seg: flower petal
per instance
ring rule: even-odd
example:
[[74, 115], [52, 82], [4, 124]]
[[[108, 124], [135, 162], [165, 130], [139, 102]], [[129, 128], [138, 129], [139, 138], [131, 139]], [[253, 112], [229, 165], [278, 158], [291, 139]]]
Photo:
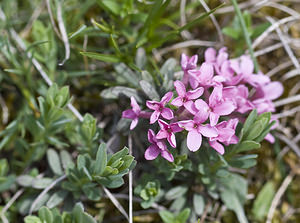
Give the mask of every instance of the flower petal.
[[192, 101], [188, 101], [184, 103], [184, 105], [185, 109], [191, 113], [191, 114], [195, 115], [198, 111], [198, 109], [196, 107], [194, 102]]
[[220, 116], [217, 114], [213, 112], [210, 112], [209, 119], [210, 117], [210, 124], [211, 126], [215, 126], [216, 125], [218, 121]]
[[204, 122], [208, 119], [209, 113], [206, 111], [202, 109], [200, 109], [196, 115], [195, 114], [194, 119], [195, 123], [200, 124]]
[[201, 99], [199, 99], [195, 101], [195, 106], [198, 110], [202, 110], [206, 112], [209, 112], [209, 107], [205, 101]]
[[179, 96], [184, 97], [186, 93], [185, 85], [180, 81], [179, 82], [178, 80], [174, 82], [174, 86], [176, 90], [176, 92], [177, 92]]
[[129, 109], [122, 112], [122, 118], [133, 119], [135, 119], [137, 117], [135, 112], [131, 109]]
[[216, 128], [212, 126], [208, 125], [200, 125], [199, 127], [198, 125], [198, 130], [203, 136], [208, 137], [214, 137], [218, 136], [218, 132]]
[[167, 130], [169, 126], [170, 125], [161, 119], [159, 119], [158, 122], [159, 125], [162, 130]]
[[170, 133], [170, 135], [169, 133], [167, 139], [170, 144], [173, 148], [176, 148], [176, 141], [175, 134], [174, 133]]
[[187, 146], [189, 150], [193, 152], [197, 151], [200, 147], [202, 142], [202, 137], [200, 133], [199, 134], [197, 130], [192, 130], [191, 132], [190, 130], [187, 136]]
[[187, 131], [191, 131], [194, 130], [194, 125], [195, 125], [193, 120], [186, 120], [178, 122], [179, 126], [186, 129]]
[[240, 64], [241, 70], [242, 73], [247, 76], [253, 73], [254, 69], [254, 65], [252, 60], [251, 60], [250, 56], [247, 56], [243, 55], [242, 57], [241, 55], [241, 60]]
[[156, 136], [157, 139], [163, 139], [168, 137], [169, 135], [168, 131], [167, 131], [163, 129], [161, 131], [160, 129]]
[[131, 98], [131, 106], [133, 111], [137, 114], [141, 111], [140, 107], [137, 103], [134, 97], [132, 95]]
[[161, 152], [161, 151], [156, 145], [152, 145], [150, 146], [149, 146], [145, 152], [144, 156], [146, 160], [154, 160]]
[[134, 118], [136, 119], [133, 119], [130, 126], [130, 130], [133, 130], [136, 126], [138, 123], [138, 118]]
[[180, 127], [178, 123], [173, 123], [171, 124], [170, 125], [171, 131], [174, 132], [174, 133], [183, 131], [183, 128]]
[[163, 150], [162, 152], [161, 150], [161, 156], [165, 159], [170, 162], [174, 162], [174, 158], [172, 154], [167, 150]]
[[158, 111], [154, 111], [151, 116], [150, 119], [150, 124], [151, 124], [155, 123], [158, 119], [160, 115], [160, 112]]
[[155, 101], [146, 101], [146, 104], [149, 109], [154, 110], [158, 110], [160, 106], [160, 103]]
[[165, 119], [170, 120], [174, 118], [174, 116], [173, 111], [169, 108], [163, 108], [162, 112], [161, 113], [161, 114]]
[[163, 106], [164, 105], [168, 103], [171, 99], [173, 96], [173, 92], [167, 92], [163, 97], [160, 102]]
[[213, 112], [221, 116], [224, 115], [228, 115], [232, 113], [236, 108], [235, 104], [233, 102], [228, 100], [218, 104], [213, 107]]
[[149, 129], [148, 132], [148, 141], [151, 143], [156, 143], [157, 142], [154, 131], [151, 129]]
[[223, 145], [219, 143], [216, 141], [209, 141], [210, 146], [216, 150], [216, 151], [222, 155], [223, 155], [225, 151]]
[[183, 70], [185, 70], [187, 66], [188, 62], [189, 59], [187, 55], [183, 53], [181, 56], [181, 66]]
[[186, 95], [188, 99], [188, 100], [192, 100], [197, 99], [203, 94], [204, 90], [204, 88], [202, 87], [200, 87], [194, 90], [188, 91]]
[[216, 50], [213, 48], [209, 48], [207, 49], [206, 49], [205, 53], [204, 57], [205, 55], [205, 62], [211, 63], [215, 61], [216, 59]]
[[183, 105], [183, 103], [182, 96], [181, 98], [180, 96], [172, 100], [171, 105], [173, 105], [177, 107], [179, 107]]

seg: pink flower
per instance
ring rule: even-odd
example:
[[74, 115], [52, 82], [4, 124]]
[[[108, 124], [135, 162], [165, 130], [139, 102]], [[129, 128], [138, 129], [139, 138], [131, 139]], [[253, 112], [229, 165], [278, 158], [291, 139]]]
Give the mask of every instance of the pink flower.
[[219, 76], [214, 76], [214, 71], [213, 64], [209, 63], [203, 63], [200, 67], [200, 69], [198, 70], [189, 70], [188, 72], [190, 76], [189, 75], [189, 80], [190, 86], [194, 89], [198, 87], [199, 85], [206, 88], [211, 86], [218, 85], [225, 80], [223, 77]]
[[157, 139], [153, 130], [149, 129], [148, 132], [148, 140], [151, 144], [147, 149], [145, 152], [144, 156], [146, 160], [154, 160], [160, 153], [162, 157], [170, 162], [172, 162], [174, 161], [174, 157], [173, 156], [167, 149], [167, 147], [164, 141], [162, 140]]
[[146, 104], [149, 109], [154, 110], [150, 118], [150, 124], [151, 124], [155, 123], [158, 119], [161, 114], [162, 116], [162, 117], [168, 120], [174, 119], [173, 118], [174, 116], [172, 110], [169, 108], [165, 108], [165, 105], [170, 101], [173, 96], [173, 93], [171, 92], [167, 92], [163, 97], [160, 102], [152, 101], [147, 101]]
[[186, 89], [183, 83], [182, 82], [177, 80], [177, 81], [174, 82], [174, 85], [178, 95], [178, 97], [174, 99], [171, 103], [173, 105], [177, 107], [179, 107], [183, 106], [188, 110], [190, 109], [191, 105], [193, 102], [192, 100], [199, 98], [203, 93], [204, 89], [201, 87], [197, 88], [197, 89], [186, 92]]
[[123, 111], [122, 116], [123, 118], [132, 119], [131, 125], [130, 126], [130, 130], [134, 129], [136, 126], [137, 125], [139, 116], [141, 112], [141, 110], [134, 97], [132, 95], [131, 100], [131, 105], [132, 109], [130, 109]]
[[223, 88], [223, 98], [226, 100], [230, 100], [234, 101], [237, 108], [236, 107], [236, 111], [241, 113], [243, 114], [254, 109], [255, 107], [248, 97], [249, 95], [248, 88], [244, 85], [238, 85], [237, 87], [235, 86], [231, 86]]
[[188, 71], [196, 68], [197, 67], [197, 63], [198, 57], [199, 56], [195, 55], [190, 58], [187, 55], [183, 54], [181, 56], [181, 67], [184, 72], [183, 81], [184, 85], [187, 85], [188, 83]]
[[218, 132], [218, 134], [216, 137], [212, 137], [209, 139], [209, 143], [216, 151], [222, 155], [224, 154], [225, 150], [224, 151], [224, 146], [219, 142], [221, 142], [227, 146], [231, 144], [237, 144], [238, 142], [238, 138], [235, 134], [235, 130], [238, 123], [238, 119], [234, 118], [236, 119], [229, 119], [231, 120], [221, 122], [215, 126]]
[[183, 130], [181, 127], [179, 127], [178, 123], [175, 123], [169, 124], [160, 119], [159, 118], [158, 123], [161, 129], [157, 134], [156, 138], [158, 139], [162, 139], [167, 138], [168, 141], [173, 148], [176, 148], [176, 143], [175, 134], [173, 133], [179, 132]]
[[187, 140], [187, 146], [189, 150], [194, 152], [198, 150], [200, 147], [202, 143], [202, 135], [206, 137], [215, 137], [219, 134], [218, 133], [216, 128], [209, 125], [202, 125], [203, 122], [207, 119], [207, 115], [202, 111], [201, 111], [194, 116], [194, 120], [188, 120], [179, 122], [179, 126], [183, 127], [188, 131]]
[[215, 126], [216, 125], [218, 121], [220, 116], [228, 115], [232, 113], [236, 108], [235, 104], [233, 101], [229, 100], [225, 100], [222, 96], [222, 86], [217, 86], [219, 87], [215, 87], [209, 98], [209, 102], [208, 106], [207, 104], [204, 100], [200, 99], [196, 100], [195, 102], [195, 106], [200, 112], [200, 110], [204, 112], [207, 116], [209, 115], [210, 122], [211, 126]]

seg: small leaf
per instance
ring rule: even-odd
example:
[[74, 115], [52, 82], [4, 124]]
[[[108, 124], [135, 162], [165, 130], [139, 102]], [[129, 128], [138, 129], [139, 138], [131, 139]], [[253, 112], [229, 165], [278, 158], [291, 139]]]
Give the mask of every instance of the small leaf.
[[153, 85], [148, 82], [144, 80], [141, 80], [139, 83], [143, 91], [148, 97], [149, 99], [157, 101], [160, 99], [159, 95]]
[[165, 198], [168, 200], [172, 200], [184, 195], [187, 191], [189, 189], [185, 186], [178, 186], [176, 187], [175, 187], [170, 190], [165, 194]]
[[35, 216], [26, 216], [24, 220], [25, 223], [44, 223], [40, 220], [41, 219]]
[[116, 161], [123, 157], [129, 153], [129, 151], [127, 147], [124, 147], [123, 149], [112, 155], [107, 164], [109, 166], [110, 166]]
[[72, 156], [69, 154], [70, 153], [64, 150], [63, 150], [61, 151], [60, 152], [60, 157], [64, 170], [67, 170], [68, 167], [72, 168], [70, 167], [74, 166], [74, 162], [72, 160]]
[[17, 183], [22, 186], [27, 187], [31, 187], [34, 180], [34, 177], [33, 177], [29, 175], [22, 175], [18, 177], [17, 178]]
[[142, 100], [138, 95], [138, 94], [137, 90], [132, 88], [119, 86], [115, 86], [117, 87], [111, 87], [106, 89], [101, 92], [101, 96], [104, 98], [109, 99], [118, 99], [120, 94], [122, 94], [128, 97], [129, 99], [132, 95], [137, 101], [137, 102], [141, 103], [142, 101]]
[[68, 191], [62, 190], [55, 192], [50, 198], [47, 202], [46, 206], [51, 209], [55, 207], [60, 204], [60, 203], [64, 201], [65, 197], [68, 195]]
[[164, 223], [173, 223], [175, 222], [175, 218], [173, 214], [171, 212], [164, 210], [165, 211], [160, 211], [159, 214], [162, 219]]
[[54, 219], [53, 220], [53, 216], [50, 210], [46, 207], [42, 207], [38, 212], [38, 215], [40, 219], [44, 222], [48, 223], [52, 223]]
[[204, 210], [205, 204], [205, 202], [203, 196], [199, 194], [194, 194], [193, 199], [193, 204], [194, 210], [197, 215], [201, 216]]
[[80, 54], [82, 54], [84, 56], [90, 57], [90, 58], [106, 62], [115, 63], [121, 62], [120, 58], [117, 56], [113, 55], [103, 54], [91, 52], [80, 52]]
[[98, 149], [96, 157], [96, 161], [95, 161], [93, 173], [97, 175], [101, 175], [104, 171], [107, 164], [107, 159], [106, 144], [102, 143], [101, 143]]
[[234, 29], [236, 28], [228, 27], [224, 27], [222, 30], [223, 33], [228, 36], [236, 40], [239, 39], [241, 32], [239, 32], [239, 30]]
[[236, 152], [242, 152], [251, 150], [260, 148], [261, 147], [260, 143], [258, 143], [254, 141], [246, 140], [239, 144], [237, 149]]
[[234, 167], [246, 169], [255, 166], [257, 164], [257, 160], [256, 159], [257, 155], [255, 154], [251, 155], [247, 155], [235, 157], [230, 160], [229, 164]]
[[245, 139], [249, 140], [253, 140], [254, 139], [260, 135], [264, 129], [264, 124], [266, 120], [264, 119], [260, 120], [258, 120], [254, 122], [250, 129], [248, 134], [245, 135]]
[[37, 178], [35, 179], [34, 179], [32, 183], [32, 187], [36, 189], [43, 189], [50, 185], [53, 181], [51, 178]]
[[186, 223], [187, 219], [188, 220], [191, 210], [188, 208], [186, 208], [177, 215], [179, 216], [176, 216], [176, 220], [180, 222], [181, 223]]
[[245, 122], [243, 126], [244, 133], [248, 132], [248, 131], [256, 119], [257, 117], [257, 110], [255, 109], [253, 110], [252, 110]]
[[54, 150], [52, 149], [48, 149], [47, 153], [47, 157], [48, 163], [51, 169], [54, 174], [59, 176], [63, 175], [63, 171], [61, 165], [58, 153]]
[[269, 209], [271, 205], [272, 200], [275, 194], [275, 187], [273, 182], [269, 182], [265, 184], [259, 192], [256, 199], [255, 198], [254, 204], [252, 210], [252, 212], [256, 220], [258, 220], [262, 221], [267, 215]]

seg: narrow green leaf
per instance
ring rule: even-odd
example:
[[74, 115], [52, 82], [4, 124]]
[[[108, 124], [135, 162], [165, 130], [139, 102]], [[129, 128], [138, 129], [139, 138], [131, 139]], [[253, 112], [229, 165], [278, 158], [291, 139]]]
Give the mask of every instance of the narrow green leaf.
[[238, 5], [237, 0], [231, 0], [231, 3], [232, 1], [236, 13], [239, 21], [242, 28], [242, 29], [246, 43], [247, 43], [249, 52], [250, 52], [251, 58], [254, 64], [255, 72], [257, 73], [259, 71], [259, 67], [255, 55], [254, 57], [254, 52], [252, 46], [250, 35], [248, 32], [248, 31], [244, 18]]
[[84, 56], [85, 56], [98, 60], [106, 62], [116, 63], [121, 62], [120, 58], [118, 56], [106, 54], [103, 54], [91, 52], [81, 52], [79, 53], [83, 55]]
[[255, 109], [253, 110], [252, 110], [250, 114], [248, 116], [243, 126], [244, 134], [247, 133], [250, 128], [256, 119], [257, 117], [257, 110]]
[[208, 17], [209, 15], [213, 13], [218, 9], [224, 6], [225, 4], [226, 3], [222, 3], [222, 4], [213, 9], [208, 12], [202, 14], [197, 18], [192, 21], [181, 27], [177, 30], [179, 33], [190, 28], [194, 26], [204, 19]]

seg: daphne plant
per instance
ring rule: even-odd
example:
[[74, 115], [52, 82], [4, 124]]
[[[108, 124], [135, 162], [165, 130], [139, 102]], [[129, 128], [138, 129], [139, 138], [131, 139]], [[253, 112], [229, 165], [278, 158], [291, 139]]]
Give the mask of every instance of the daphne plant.
[[[187, 134], [187, 147], [190, 151], [195, 152], [201, 147], [203, 138], [207, 140], [210, 146], [222, 155], [226, 152], [224, 146], [228, 146], [239, 142], [238, 138], [235, 134], [238, 122], [243, 123], [250, 111], [256, 109], [259, 115], [265, 112], [274, 112], [274, 106], [272, 101], [280, 96], [283, 91], [282, 85], [278, 82], [273, 82], [266, 76], [261, 73], [254, 74], [254, 66], [249, 56], [244, 55], [235, 59], [230, 59], [225, 47], [220, 49], [218, 53], [212, 48], [205, 50], [205, 60], [197, 69], [197, 54], [190, 58], [183, 54], [181, 61], [181, 65], [183, 72], [183, 81], [177, 80], [174, 83], [174, 89], [178, 97], [173, 98], [174, 92], [170, 91], [165, 94], [160, 101], [147, 101], [145, 106], [152, 111], [150, 115], [148, 110], [143, 112], [133, 96], [131, 98], [132, 109], [123, 112], [123, 118], [132, 119], [131, 130], [136, 127], [139, 118], [149, 118], [151, 126], [158, 124], [160, 129], [156, 135], [152, 129], [148, 130], [148, 140], [152, 145], [145, 151], [145, 158], [148, 160], [153, 160], [160, 154], [169, 161], [173, 162], [174, 158], [168, 150], [166, 145], [167, 141], [171, 147], [176, 148], [176, 140], [175, 133], [182, 134]], [[268, 134], [265, 138], [274, 143], [272, 135]], [[248, 92], [254, 92], [251, 96]]]
[[[198, 217], [202, 215], [207, 200], [222, 200], [228, 209], [235, 212], [240, 222], [248, 222], [243, 207], [246, 201], [247, 189], [247, 181], [238, 174], [231, 172], [231, 168], [247, 169], [256, 165], [257, 154], [247, 154], [247, 152], [260, 148], [260, 142], [264, 139], [274, 143], [274, 139], [270, 132], [278, 121], [270, 114], [275, 111], [272, 100], [278, 98], [283, 92], [283, 86], [278, 82], [273, 82], [261, 73], [255, 74], [253, 64], [250, 58], [244, 55], [231, 60], [225, 48], [220, 49], [218, 53], [210, 47], [205, 52], [203, 63], [197, 68], [197, 54], [190, 58], [182, 54], [181, 64], [182, 72], [181, 80], [175, 80], [172, 87], [166, 86], [167, 91], [162, 92], [161, 100], [149, 100], [139, 105], [136, 99], [131, 95], [132, 109], [123, 112], [123, 118], [132, 119], [136, 127], [139, 120], [144, 119], [150, 123], [150, 129], [141, 128], [148, 134], [149, 147], [145, 151], [144, 156], [146, 160], [155, 160], [153, 165], [157, 168], [155, 174], [161, 185], [168, 185], [168, 182], [175, 180], [177, 187], [161, 186], [161, 190], [155, 198], [156, 203], [165, 200], [170, 202], [170, 210], [179, 213], [185, 208], [190, 208], [190, 221], [196, 221]], [[138, 113], [132, 118], [128, 116], [128, 111], [133, 111], [138, 107]], [[140, 197], [146, 202], [150, 199], [139, 192]], [[137, 186], [147, 190], [147, 183], [142, 183]], [[235, 182], [239, 187], [233, 186], [231, 182]], [[200, 187], [205, 186], [199, 191], [194, 188]], [[159, 155], [164, 159], [169, 162], [163, 162]], [[196, 155], [189, 156], [192, 152]], [[144, 92], [150, 92], [142, 88]]]

